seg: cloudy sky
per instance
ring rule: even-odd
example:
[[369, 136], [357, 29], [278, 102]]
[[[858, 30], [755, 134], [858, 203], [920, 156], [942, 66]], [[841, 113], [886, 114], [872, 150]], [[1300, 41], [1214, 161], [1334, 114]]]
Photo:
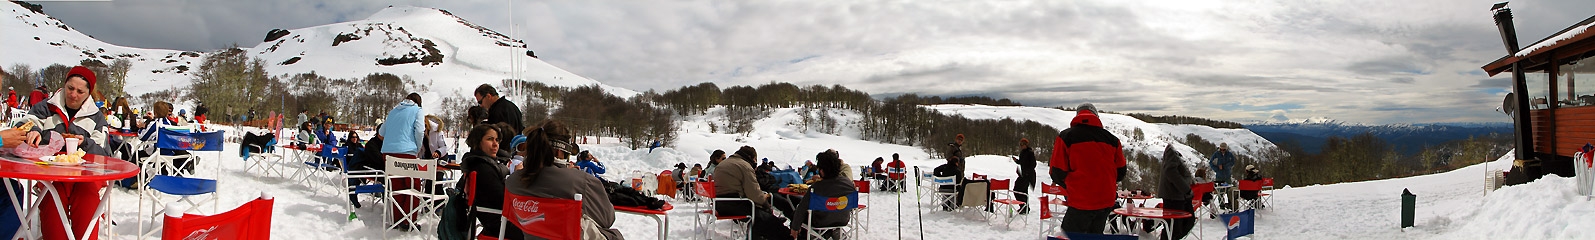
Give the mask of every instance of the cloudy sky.
[[[1107, 111], [1186, 115], [1240, 121], [1326, 117], [1352, 122], [1382, 123], [1510, 121], [1494, 110], [1509, 87], [1508, 74], [1488, 78], [1479, 67], [1506, 54], [1488, 10], [1496, 0], [1330, 1], [786, 1], [552, 1], [407, 1], [341, 1], [295, 0], [251, 1], [118, 0], [111, 2], [42, 2], [45, 12], [102, 41], [125, 46], [188, 50], [212, 50], [232, 45], [253, 46], [273, 28], [291, 29], [362, 19], [389, 5], [402, 4], [443, 8], [470, 21], [524, 39], [544, 61], [594, 79], [625, 88], [666, 90], [709, 81], [722, 86], [790, 82], [802, 85], [838, 84], [882, 97], [910, 93], [949, 96], [978, 95], [1012, 99], [1034, 106], [1071, 106], [1088, 101]], [[1512, 2], [1524, 47], [1595, 14], [1595, 0], [1525, 0]]]

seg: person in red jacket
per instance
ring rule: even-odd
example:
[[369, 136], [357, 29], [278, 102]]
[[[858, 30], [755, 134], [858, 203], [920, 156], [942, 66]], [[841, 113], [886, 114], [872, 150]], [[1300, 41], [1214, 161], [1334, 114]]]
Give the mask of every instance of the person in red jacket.
[[1049, 164], [1050, 174], [1054, 183], [1065, 188], [1069, 198], [1062, 228], [1066, 232], [1101, 234], [1105, 228], [1105, 224], [1115, 204], [1117, 182], [1122, 181], [1126, 171], [1126, 161], [1120, 140], [1110, 132], [1104, 129], [1095, 107], [1088, 102], [1077, 107], [1077, 115], [1071, 122], [1071, 127], [1060, 132], [1054, 142], [1054, 146]]
[[44, 86], [37, 86], [30, 95], [27, 103], [29, 106], [38, 104], [38, 103], [42, 102], [50, 97], [49, 92]]
[[18, 99], [14, 90], [14, 88], [8, 87], [7, 99], [6, 104], [11, 108], [15, 108], [19, 106]]
[[894, 160], [887, 164], [888, 168], [887, 167], [888, 176], [891, 180], [888, 185], [890, 191], [901, 192], [905, 191], [904, 187], [906, 176], [906, 165], [900, 158], [899, 154], [895, 153], [892, 155]]

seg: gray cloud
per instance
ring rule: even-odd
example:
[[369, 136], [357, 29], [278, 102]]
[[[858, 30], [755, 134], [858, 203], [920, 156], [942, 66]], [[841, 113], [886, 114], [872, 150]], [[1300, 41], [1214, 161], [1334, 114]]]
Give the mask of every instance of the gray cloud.
[[1483, 79], [1477, 80], [1476, 84], [1469, 86], [1475, 88], [1494, 88], [1498, 89], [1505, 88], [1511, 88], [1513, 83], [1511, 78], [1492, 78], [1488, 79]]
[[[204, 50], [222, 48], [232, 43], [250, 46], [272, 28], [299, 28], [364, 18], [388, 5], [405, 4], [443, 8], [475, 23], [524, 39], [545, 61], [579, 74], [625, 88], [666, 90], [707, 81], [723, 86], [781, 81], [802, 84], [841, 85], [885, 96], [905, 93], [1005, 97], [1036, 106], [1069, 106], [1087, 101], [1118, 111], [1189, 115], [1234, 120], [1323, 116], [1354, 122], [1504, 121], [1491, 111], [1508, 82], [1500, 77], [1483, 79], [1478, 67], [1505, 54], [1486, 10], [1495, 1], [1473, 0], [1460, 1], [1436, 0], [1356, 2], [1316, 1], [1189, 3], [1171, 4], [1127, 1], [815, 2], [620, 2], [593, 1], [561, 2], [457, 1], [254, 1], [120, 0], [112, 3], [44, 2], [46, 12], [91, 35], [111, 43], [135, 47]], [[1522, 44], [1528, 45], [1588, 16], [1595, 1], [1553, 0], [1513, 3]], [[1283, 103], [1301, 103], [1301, 109], [1266, 111], [1220, 109], [1225, 105], [1264, 106]]]

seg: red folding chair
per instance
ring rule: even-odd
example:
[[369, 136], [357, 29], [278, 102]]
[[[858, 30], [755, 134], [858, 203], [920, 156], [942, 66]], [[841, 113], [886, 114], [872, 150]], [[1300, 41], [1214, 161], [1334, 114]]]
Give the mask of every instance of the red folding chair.
[[1215, 183], [1209, 182], [1205, 183], [1200, 183], [1191, 185], [1193, 195], [1192, 199], [1193, 211], [1193, 215], [1200, 220], [1203, 216], [1208, 216], [1211, 218], [1214, 213], [1210, 205], [1203, 204], [1204, 199], [1204, 195], [1214, 192], [1216, 189]]
[[[1017, 214], [1017, 210], [1026, 203], [1015, 199], [1012, 189], [1011, 179], [992, 179], [990, 182], [990, 187], [993, 197], [993, 202], [995, 206], [1001, 209], [1006, 209], [1004, 217], [1005, 221], [1005, 226], [1010, 226]], [[995, 217], [999, 214], [994, 212], [989, 215]]]
[[[860, 218], [856, 215], [861, 211], [851, 211], [850, 217], [853, 222], [862, 222], [860, 230], [864, 231], [868, 231], [868, 224], [867, 224], [870, 214], [870, 212], [865, 203], [869, 202], [869, 195], [864, 195], [864, 201], [859, 203], [856, 209], [861, 210], [865, 213], [865, 218]], [[866, 194], [871, 193], [872, 181], [854, 180], [855, 186], [860, 194]]]
[[[1262, 192], [1262, 184], [1260, 180], [1239, 180], [1237, 186], [1242, 196], [1240, 200], [1243, 205], [1251, 209], [1255, 209], [1263, 207], [1262, 202], [1263, 193]], [[1248, 199], [1245, 197], [1249, 193], [1256, 194], [1258, 195]]]
[[[711, 225], [714, 221], [725, 220], [740, 220], [745, 219], [748, 221], [741, 223], [737, 223], [739, 227], [744, 233], [736, 235], [745, 235], [748, 239], [752, 239], [752, 227], [754, 223], [754, 219], [751, 215], [756, 211], [754, 202], [750, 199], [744, 198], [723, 198], [715, 197], [714, 182], [710, 181], [705, 181], [701, 182], [697, 182], [694, 191], [700, 196], [707, 198], [702, 204], [696, 205], [700, 207], [696, 214], [694, 223], [697, 229], [703, 234], [699, 239], [708, 239], [708, 232], [707, 225]], [[721, 215], [716, 210], [716, 202], [720, 201], [730, 201], [747, 202], [749, 210], [747, 215]]]
[[168, 208], [163, 224], [161, 239], [271, 239], [270, 233], [272, 210], [274, 198], [263, 193], [260, 197], [229, 211], [209, 216], [185, 213], [180, 209]]
[[1263, 192], [1260, 192], [1259, 197], [1264, 202], [1264, 206], [1271, 205], [1273, 204], [1272, 199], [1273, 201], [1272, 193], [1275, 188], [1274, 185], [1274, 178], [1262, 178], [1259, 182], [1261, 183]]
[[[1041, 188], [1042, 192], [1038, 199], [1040, 204], [1040, 211], [1039, 215], [1041, 232], [1043, 237], [1048, 236], [1047, 229], [1060, 229], [1062, 225], [1062, 217], [1067, 208], [1066, 203], [1066, 190], [1061, 186], [1043, 183]], [[1050, 220], [1058, 220], [1056, 221], [1048, 221]]]
[[580, 240], [582, 231], [582, 195], [576, 194], [573, 199], [545, 198], [520, 195], [506, 191], [504, 203], [507, 207], [501, 210], [506, 221], [501, 222], [499, 236], [503, 236], [508, 222], [514, 222], [515, 226], [527, 234], [551, 240]]

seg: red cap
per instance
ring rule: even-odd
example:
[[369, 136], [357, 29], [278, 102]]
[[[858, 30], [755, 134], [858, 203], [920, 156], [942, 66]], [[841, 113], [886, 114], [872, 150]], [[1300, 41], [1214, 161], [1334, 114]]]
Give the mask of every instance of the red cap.
[[70, 70], [68, 74], [68, 79], [72, 76], [81, 76], [85, 81], [86, 79], [87, 87], [92, 92], [95, 88], [96, 82], [97, 82], [95, 74], [89, 69], [85, 67], [81, 66], [75, 66]]

